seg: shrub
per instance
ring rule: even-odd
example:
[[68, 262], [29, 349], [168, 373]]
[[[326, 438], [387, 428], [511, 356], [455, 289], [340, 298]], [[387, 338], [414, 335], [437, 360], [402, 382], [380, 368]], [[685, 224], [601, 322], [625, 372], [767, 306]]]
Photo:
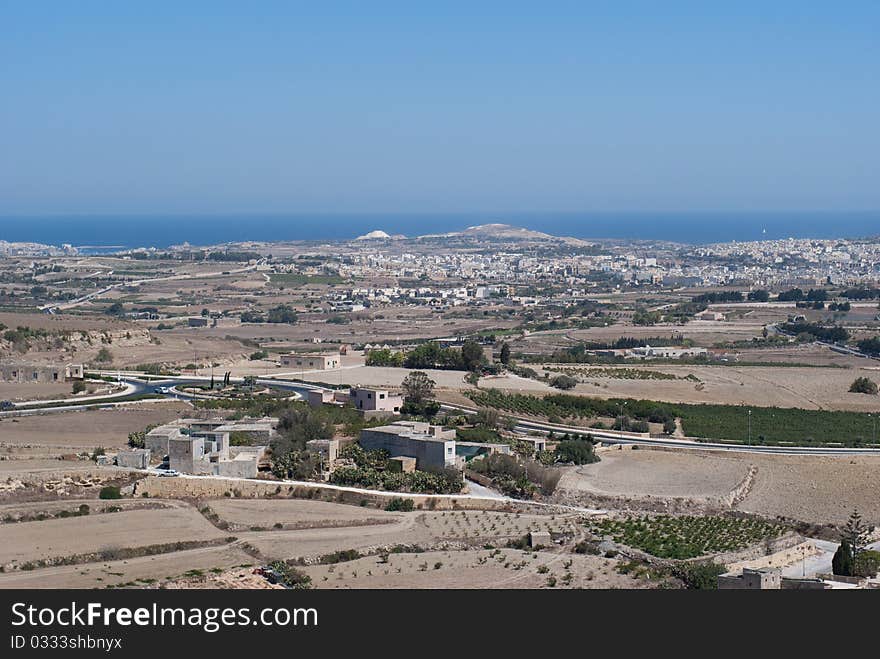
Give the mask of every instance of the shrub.
[[311, 579], [308, 575], [292, 566], [288, 563], [283, 561], [277, 561], [270, 563], [268, 567], [277, 572], [280, 577], [280, 583], [286, 587], [292, 589], [306, 589], [311, 588]]
[[870, 550], [862, 550], [854, 560], [853, 575], [860, 577], [872, 578], [876, 576], [880, 570], [880, 551]]
[[411, 512], [414, 508], [414, 501], [408, 498], [406, 499], [396, 497], [391, 499], [384, 509], [387, 511], [394, 511]]
[[101, 499], [109, 500], [116, 499], [121, 499], [122, 495], [118, 486], [105, 486], [100, 490], [99, 497]]
[[687, 563], [679, 564], [673, 568], [673, 574], [684, 582], [687, 588], [701, 590], [712, 590], [717, 589], [717, 578], [726, 571], [725, 567], [710, 561], [709, 562]]
[[561, 390], [569, 390], [574, 388], [577, 384], [577, 380], [571, 376], [565, 375], [558, 375], [550, 380], [550, 385]]
[[878, 387], [876, 383], [867, 377], [859, 377], [854, 380], [849, 389], [849, 392], [854, 393], [858, 393], [872, 395], [877, 395], [878, 391]]
[[101, 364], [110, 363], [113, 361], [113, 356], [110, 350], [103, 346], [99, 351], [95, 357], [94, 361]]
[[832, 572], [834, 575], [847, 576], [852, 576], [854, 567], [853, 560], [852, 551], [848, 541], [845, 538], [838, 547], [832, 559]]
[[356, 560], [362, 557], [358, 551], [353, 549], [346, 550], [341, 550], [328, 554], [324, 555], [319, 558], [319, 562], [322, 564], [334, 564]]
[[556, 458], [558, 462], [567, 463], [572, 463], [576, 465], [590, 464], [600, 461], [594, 451], [592, 442], [588, 440], [576, 439], [562, 441], [557, 445], [556, 452]]

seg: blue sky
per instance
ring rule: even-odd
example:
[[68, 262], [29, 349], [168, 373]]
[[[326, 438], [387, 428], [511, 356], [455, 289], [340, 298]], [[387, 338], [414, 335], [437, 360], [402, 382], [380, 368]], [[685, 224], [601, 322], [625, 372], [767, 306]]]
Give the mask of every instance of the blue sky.
[[65, 2], [0, 0], [0, 215], [79, 213], [426, 212], [667, 210], [874, 210], [880, 208], [880, 4], [876, 2], [590, 2], [325, 2]]

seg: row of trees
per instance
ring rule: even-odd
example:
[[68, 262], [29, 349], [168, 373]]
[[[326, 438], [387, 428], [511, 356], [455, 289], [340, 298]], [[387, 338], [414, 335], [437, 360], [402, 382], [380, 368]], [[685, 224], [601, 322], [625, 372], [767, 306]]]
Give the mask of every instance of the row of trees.
[[[369, 352], [366, 358], [366, 366], [402, 367], [413, 369], [427, 369], [460, 370], [472, 372], [478, 372], [489, 364], [482, 347], [476, 340], [468, 339], [460, 348], [444, 347], [435, 341], [425, 342], [407, 353], [388, 349], [373, 350]], [[502, 346], [502, 358], [510, 359], [510, 350], [507, 346], [506, 355]]]
[[786, 333], [796, 335], [806, 335], [815, 339], [828, 342], [839, 343], [846, 342], [850, 337], [849, 333], [845, 328], [837, 326], [828, 327], [808, 322], [800, 321], [798, 322], [788, 322], [780, 325], [780, 329]]
[[242, 323], [266, 323], [289, 324], [294, 324], [299, 320], [296, 311], [289, 305], [281, 304], [272, 308], [264, 315], [254, 311], [245, 311], [240, 314], [240, 319]]
[[780, 292], [777, 297], [778, 301], [824, 301], [828, 300], [828, 292], [823, 289], [810, 289], [806, 294], [801, 288], [793, 288], [786, 291]]
[[404, 367], [411, 369], [437, 369], [460, 370], [475, 372], [484, 366], [487, 362], [482, 346], [477, 341], [469, 339], [458, 349], [452, 347], [446, 348], [433, 341], [422, 344], [406, 354], [403, 363]]

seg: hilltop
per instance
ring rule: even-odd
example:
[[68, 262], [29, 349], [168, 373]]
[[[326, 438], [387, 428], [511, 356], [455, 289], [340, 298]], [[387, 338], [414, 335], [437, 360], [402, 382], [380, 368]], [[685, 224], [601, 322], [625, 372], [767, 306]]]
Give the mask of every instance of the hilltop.
[[364, 235], [358, 236], [355, 240], [366, 240], [387, 239], [391, 239], [390, 235], [384, 231], [380, 230], [374, 230]]
[[457, 238], [471, 240], [534, 241], [559, 242], [572, 244], [587, 245], [586, 241], [574, 238], [556, 236], [546, 233], [500, 223], [490, 223], [470, 227], [458, 232], [420, 236], [423, 238]]

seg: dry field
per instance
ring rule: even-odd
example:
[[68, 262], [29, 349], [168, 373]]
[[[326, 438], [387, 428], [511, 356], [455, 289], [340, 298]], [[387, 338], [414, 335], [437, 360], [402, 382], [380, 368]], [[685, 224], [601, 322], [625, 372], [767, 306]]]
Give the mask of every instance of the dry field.
[[46, 456], [73, 452], [79, 449], [90, 450], [96, 447], [115, 448], [125, 446], [129, 432], [143, 430], [147, 425], [165, 423], [193, 410], [186, 403], [169, 402], [158, 404], [142, 404], [109, 409], [98, 409], [68, 412], [57, 412], [40, 415], [0, 419], [0, 449], [9, 448], [44, 447]]
[[311, 566], [302, 569], [312, 578], [312, 586], [321, 589], [340, 589], [351, 588], [366, 589], [461, 588], [500, 589], [523, 588], [647, 588], [658, 587], [658, 583], [621, 574], [616, 569], [621, 561], [601, 557], [544, 551], [527, 552], [511, 549], [497, 550], [436, 551], [406, 554], [390, 554], [386, 564], [380, 556], [372, 556], [334, 565]]
[[39, 400], [48, 400], [69, 397], [71, 394], [71, 383], [22, 383], [0, 382], [0, 400], [20, 401]]
[[[319, 501], [222, 499], [205, 502], [222, 520], [241, 525], [268, 527], [280, 522], [284, 530], [220, 531], [191, 505], [171, 500], [127, 500], [107, 502], [73, 498], [66, 500], [1, 506], [0, 513], [57, 513], [87, 502], [93, 512], [89, 516], [0, 524], [0, 564], [7, 568], [0, 576], [0, 587], [108, 587], [124, 585], [143, 587], [162, 581], [199, 581], [204, 574], [228, 582], [222, 575], [237, 566], [263, 564], [272, 560], [302, 559], [314, 564], [324, 555], [352, 549], [368, 554], [400, 545], [425, 547], [427, 552], [393, 554], [386, 568], [395, 572], [363, 582], [356, 577], [323, 581], [321, 576], [335, 572], [333, 566], [313, 565], [317, 586], [331, 587], [544, 587], [553, 576], [563, 585], [591, 587], [626, 587], [631, 580], [615, 573], [613, 560], [546, 551], [537, 553], [501, 550], [487, 559], [488, 551], [478, 549], [487, 543], [503, 545], [535, 529], [567, 533], [573, 540], [581, 535], [583, 516], [572, 514], [541, 515], [483, 511], [455, 511], [396, 513]], [[137, 558], [11, 571], [10, 566], [36, 560], [59, 558], [109, 549], [134, 548], [186, 540], [216, 540], [233, 534], [237, 539], [230, 543]], [[341, 572], [357, 568], [363, 561], [365, 577], [377, 555], [336, 566]], [[103, 504], [123, 506], [123, 512], [100, 512]], [[430, 558], [431, 572], [426, 576], [420, 565]], [[250, 579], [242, 579], [237, 587], [254, 585]]]
[[880, 525], [880, 456], [800, 456], [684, 451], [626, 450], [618, 452], [602, 452], [602, 462], [570, 470], [562, 478], [559, 488], [573, 493], [584, 492], [624, 497], [630, 496], [680, 497], [702, 499], [727, 494], [746, 474], [750, 465], [758, 468], [750, 492], [735, 508], [769, 517], [781, 516], [818, 524], [842, 524], [856, 508], [870, 524]]
[[[284, 559], [299, 558], [313, 560], [323, 555], [345, 549], [354, 549], [365, 552], [396, 545], [434, 546], [448, 543], [464, 546], [481, 546], [488, 542], [496, 544], [520, 538], [531, 530], [565, 531], [575, 533], [578, 529], [578, 515], [542, 515], [481, 511], [445, 511], [441, 512], [419, 512], [399, 514], [394, 523], [350, 528], [318, 528], [298, 530], [239, 534], [269, 559]], [[326, 504], [334, 507], [340, 504]]]
[[751, 492], [738, 507], [743, 510], [769, 516], [780, 515], [809, 522], [843, 524], [853, 510], [858, 510], [869, 524], [880, 526], [880, 456], [840, 457], [782, 456], [752, 456], [752, 462], [758, 466], [758, 474]]
[[0, 525], [0, 564], [23, 563], [28, 561], [66, 557], [113, 548], [131, 548], [182, 541], [214, 540], [225, 536], [193, 508], [174, 508], [159, 510], [133, 510], [80, 517]]
[[[0, 460], [0, 475], [4, 480], [8, 478], [23, 478], [27, 476], [40, 473], [57, 472], [61, 474], [70, 474], [95, 471], [96, 467], [94, 462], [82, 460], [70, 461], [53, 458], [32, 458], [28, 456], [20, 459], [8, 459]], [[3, 454], [5, 458], [8, 454]]]
[[683, 452], [636, 450], [608, 450], [600, 452], [601, 461], [590, 465], [567, 468], [559, 483], [559, 489], [575, 491], [584, 490], [610, 496], [631, 496], [647, 495], [669, 497], [684, 497], [702, 499], [724, 496], [744, 478], [748, 470], [749, 462], [737, 459], [725, 459], [726, 455], [703, 452]]
[[75, 512], [81, 504], [89, 506], [91, 515], [102, 514], [111, 514], [103, 512], [105, 508], [122, 508], [126, 510], [139, 509], [151, 509], [177, 507], [176, 502], [164, 502], [155, 500], [137, 499], [103, 500], [69, 498], [59, 500], [9, 504], [0, 504], [0, 519], [6, 521], [7, 515], [17, 519], [22, 515], [33, 516], [42, 513], [49, 515], [56, 514], [61, 511]]
[[242, 565], [250, 565], [258, 563], [237, 545], [218, 545], [172, 553], [141, 557], [124, 560], [44, 568], [31, 571], [17, 571], [0, 574], [0, 588], [108, 588], [129, 585], [145, 588], [161, 581], [177, 579], [192, 570], [208, 573], [219, 572]]
[[53, 315], [39, 313], [35, 309], [33, 313], [14, 312], [0, 312], [0, 322], [8, 327], [13, 328], [20, 326], [59, 332], [80, 330], [85, 331], [117, 331], [130, 329], [134, 326], [129, 322], [107, 316], [86, 316], [69, 313]]
[[[573, 391], [579, 394], [601, 398], [627, 398], [650, 399], [676, 403], [699, 403], [766, 406], [811, 409], [841, 410], [867, 412], [880, 411], [880, 404], [876, 396], [849, 393], [848, 389], [855, 378], [863, 376], [880, 381], [880, 373], [871, 361], [861, 360], [860, 368], [832, 368], [739, 366], [702, 366], [652, 365], [648, 361], [618, 366], [562, 364], [552, 366], [571, 370], [570, 374], [575, 375], [581, 370], [581, 381]], [[616, 370], [652, 371], [675, 376], [679, 379], [622, 379], [596, 373], [600, 368], [610, 375]], [[497, 386], [486, 381], [484, 386]], [[685, 379], [689, 376], [699, 381]]]
[[286, 528], [306, 529], [311, 528], [338, 527], [393, 523], [399, 521], [403, 515], [374, 509], [340, 505], [328, 502], [301, 500], [278, 500], [224, 499], [209, 502], [210, 507], [223, 520], [231, 524], [249, 527], [272, 527], [276, 524], [281, 524]]

